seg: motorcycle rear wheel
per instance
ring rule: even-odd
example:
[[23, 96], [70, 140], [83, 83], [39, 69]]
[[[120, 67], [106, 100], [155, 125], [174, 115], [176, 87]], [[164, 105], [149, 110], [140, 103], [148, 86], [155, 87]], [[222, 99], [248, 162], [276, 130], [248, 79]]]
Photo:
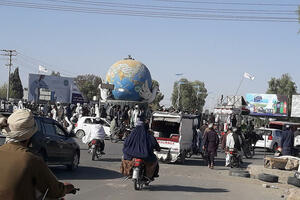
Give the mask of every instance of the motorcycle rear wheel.
[[142, 188], [142, 184], [140, 182], [140, 180], [139, 182], [136, 178], [134, 181], [133, 179], [134, 185], [134, 189], [137, 190], [141, 190]]
[[243, 147], [244, 155], [247, 159], [249, 159], [253, 157], [252, 149], [250, 145], [245, 145], [247, 146]]
[[96, 155], [96, 148], [92, 148], [92, 159], [94, 162]]

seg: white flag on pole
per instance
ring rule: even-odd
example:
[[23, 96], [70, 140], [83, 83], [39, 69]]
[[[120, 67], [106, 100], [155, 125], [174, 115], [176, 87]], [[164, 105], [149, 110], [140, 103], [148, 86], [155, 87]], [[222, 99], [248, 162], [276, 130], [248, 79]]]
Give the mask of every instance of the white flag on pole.
[[39, 72], [46, 73], [49, 71], [44, 67], [40, 65], [39, 66]]
[[254, 80], [255, 77], [252, 75], [246, 72], [244, 74], [244, 78], [251, 79], [249, 80]]

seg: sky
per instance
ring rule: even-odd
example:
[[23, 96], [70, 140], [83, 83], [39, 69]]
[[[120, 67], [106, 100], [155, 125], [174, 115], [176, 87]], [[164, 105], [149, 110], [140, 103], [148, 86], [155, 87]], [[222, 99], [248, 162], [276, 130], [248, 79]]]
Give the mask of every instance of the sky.
[[[209, 93], [205, 108], [212, 108], [218, 98], [222, 95], [234, 95], [245, 71], [256, 77], [253, 81], [244, 79], [237, 95], [244, 95], [250, 93], [265, 93], [267, 89], [269, 80], [273, 77], [279, 77], [284, 73], [289, 73], [299, 88], [300, 86], [300, 35], [300, 24], [296, 22], [283, 23], [275, 22], [261, 22], [181, 19], [151, 18], [136, 16], [127, 16], [78, 13], [22, 8], [2, 6], [0, 0], [0, 49], [15, 49], [20, 54], [13, 58], [14, 68], [19, 66], [21, 79], [24, 87], [28, 84], [28, 73], [37, 73], [39, 64], [68, 76], [76, 76], [82, 74], [93, 74], [98, 75], [105, 79], [105, 74], [113, 63], [130, 55], [145, 64], [149, 69], [153, 79], [159, 81], [161, 92], [166, 96], [162, 103], [169, 106], [174, 82], [180, 78], [175, 73], [183, 73], [182, 77], [191, 81], [198, 80], [203, 81]], [[203, 7], [207, 8], [248, 9], [296, 10], [298, 6], [269, 6], [265, 5], [255, 6], [199, 4], [200, 0], [176, 2], [172, 1], [139, 0], [107, 1], [108, 2], [134, 4], [143, 4], [159, 6]], [[7, 69], [5, 65], [8, 60], [4, 57], [0, 57], [0, 85], [7, 81]], [[300, 0], [265, 0], [264, 3], [291, 4], [300, 4]], [[248, 3], [263, 2], [254, 0], [244, 0], [228, 1], [214, 0], [218, 3], [231, 2]], [[35, 0], [30, 2], [44, 3], [47, 1]], [[296, 18], [296, 14], [288, 16]]]

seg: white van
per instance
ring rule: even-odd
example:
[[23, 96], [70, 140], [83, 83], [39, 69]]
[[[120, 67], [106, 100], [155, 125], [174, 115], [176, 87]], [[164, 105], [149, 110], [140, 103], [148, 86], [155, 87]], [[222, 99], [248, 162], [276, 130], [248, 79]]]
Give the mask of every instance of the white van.
[[191, 151], [193, 142], [194, 135], [196, 134], [196, 129], [200, 121], [200, 117], [198, 115], [182, 114], [178, 113], [160, 112], [154, 112], [151, 119], [150, 126], [151, 130], [153, 131], [156, 138], [161, 148], [161, 152], [155, 152], [155, 153], [160, 161], [168, 163], [177, 161], [183, 163], [186, 157], [186, 154]]

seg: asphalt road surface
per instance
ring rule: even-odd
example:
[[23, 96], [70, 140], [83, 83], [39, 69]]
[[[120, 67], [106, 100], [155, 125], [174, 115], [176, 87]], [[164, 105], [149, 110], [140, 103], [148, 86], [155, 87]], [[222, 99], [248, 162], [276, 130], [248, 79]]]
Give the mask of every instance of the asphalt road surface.
[[[208, 169], [205, 163], [200, 157], [194, 156], [186, 161], [184, 165], [174, 164], [160, 164], [160, 177], [150, 184], [150, 186], [141, 191], [134, 191], [132, 180], [126, 180], [119, 172], [122, 153], [122, 143], [113, 144], [109, 141], [106, 141], [106, 154], [98, 161], [92, 161], [85, 145], [81, 144], [81, 161], [80, 166], [76, 171], [72, 172], [67, 171], [62, 167], [52, 167], [53, 173], [62, 181], [72, 183], [81, 190], [75, 195], [67, 195], [65, 199], [88, 200], [117, 200], [121, 199], [128, 200], [133, 200], [137, 199], [146, 200], [166, 199], [179, 200], [228, 200], [277, 200], [281, 199], [281, 190], [263, 188], [260, 181], [253, 179], [234, 177], [228, 176], [228, 168], [224, 167], [224, 154], [219, 152], [216, 162], [216, 166], [214, 170]], [[262, 164], [263, 151], [259, 151], [253, 159], [244, 160], [245, 165], [252, 163]]]

